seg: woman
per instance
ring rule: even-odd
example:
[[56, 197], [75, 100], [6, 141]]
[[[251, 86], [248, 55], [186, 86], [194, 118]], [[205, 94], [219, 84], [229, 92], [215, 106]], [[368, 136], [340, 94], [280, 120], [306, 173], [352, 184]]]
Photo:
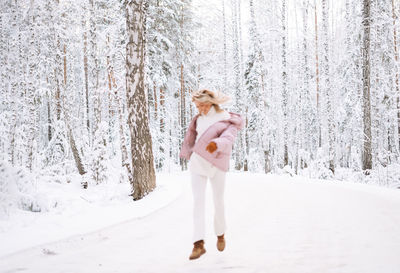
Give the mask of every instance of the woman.
[[227, 102], [230, 98], [220, 93], [217, 94], [208, 90], [202, 90], [195, 92], [192, 96], [192, 100], [196, 106], [199, 112], [192, 120], [187, 131], [181, 148], [180, 157], [189, 160], [189, 168], [191, 175], [191, 179], [194, 205], [193, 209], [194, 225], [193, 239], [194, 247], [189, 259], [197, 259], [206, 252], [204, 247], [205, 227], [205, 196], [207, 179], [209, 179], [213, 190], [213, 197], [215, 210], [214, 221], [214, 230], [217, 237], [217, 249], [222, 252], [225, 247], [225, 240], [224, 236], [226, 228], [224, 205], [224, 198], [225, 176], [229, 168], [229, 161], [232, 148], [238, 130], [242, 129], [244, 122], [242, 117], [238, 114], [222, 110], [219, 105]]

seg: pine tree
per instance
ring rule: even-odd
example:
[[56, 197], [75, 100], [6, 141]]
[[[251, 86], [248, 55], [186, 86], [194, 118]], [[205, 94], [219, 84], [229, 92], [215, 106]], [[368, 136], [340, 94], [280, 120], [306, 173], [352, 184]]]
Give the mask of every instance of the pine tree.
[[246, 113], [249, 118], [248, 127], [245, 134], [246, 144], [245, 167], [249, 164], [256, 165], [258, 164], [260, 158], [263, 158], [266, 151], [265, 139], [263, 136], [261, 128], [263, 128], [265, 124], [265, 116], [266, 106], [265, 102], [266, 98], [263, 83], [263, 78], [265, 77], [264, 58], [261, 48], [261, 42], [259, 36], [255, 19], [254, 5], [252, 0], [250, 2], [250, 18], [249, 33], [250, 37], [249, 52], [246, 68], [244, 75], [245, 79], [246, 93], [249, 94], [246, 106]]

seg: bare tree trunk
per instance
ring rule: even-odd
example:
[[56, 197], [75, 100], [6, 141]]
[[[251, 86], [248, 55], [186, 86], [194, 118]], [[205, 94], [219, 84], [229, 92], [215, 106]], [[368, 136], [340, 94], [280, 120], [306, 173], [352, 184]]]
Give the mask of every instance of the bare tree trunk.
[[[166, 132], [165, 123], [166, 112], [165, 105], [165, 99], [164, 90], [160, 87], [159, 94], [159, 119], [160, 119], [159, 123], [160, 129], [159, 127], [161, 137], [165, 140], [164, 144], [165, 143], [167, 142], [165, 132]], [[166, 155], [166, 149], [163, 145], [159, 145], [159, 150], [160, 154]], [[165, 157], [161, 156], [160, 159], [158, 167], [159, 168], [161, 169], [164, 165]]]
[[370, 0], [363, 0], [363, 26], [364, 32], [362, 53], [363, 59], [363, 114], [364, 136], [364, 146], [362, 156], [362, 169], [365, 170], [372, 169], [372, 149], [371, 145], [372, 141], [371, 124], [371, 112], [370, 89]]
[[249, 149], [249, 138], [248, 129], [247, 129], [249, 125], [248, 118], [248, 107], [246, 104], [245, 109], [245, 129], [244, 133], [245, 151], [245, 157], [243, 161], [243, 169], [244, 171], [248, 171], [248, 167]]
[[394, 0], [392, 0], [392, 6], [393, 26], [394, 47], [395, 59], [395, 74], [396, 72], [395, 80], [397, 96], [397, 113], [398, 129], [398, 133], [399, 149], [400, 147], [400, 98], [399, 77], [399, 57], [397, 45], [397, 38], [396, 25], [397, 17], [395, 9], [395, 5]]
[[[181, 81], [180, 100], [180, 125], [181, 131], [179, 141], [182, 142], [181, 141], [184, 137], [186, 126], [186, 116], [185, 93], [184, 79], [183, 70], [183, 64], [181, 64], [181, 72], [180, 70], [181, 76]], [[187, 169], [187, 160], [181, 159], [180, 160], [180, 164], [183, 170]], [[179, 147], [181, 146], [181, 142], [180, 144], [179, 142]]]
[[129, 1], [126, 6], [126, 26], [128, 39], [126, 47], [126, 80], [127, 102], [129, 116], [128, 117], [128, 123], [130, 128], [133, 176], [132, 195], [134, 200], [139, 200], [154, 189], [156, 186], [156, 181], [152, 148], [152, 142], [148, 120], [147, 102], [146, 98], [144, 80], [145, 36], [145, 0]]
[[[315, 139], [315, 129], [310, 126], [313, 122], [309, 111], [312, 111], [313, 106], [310, 94], [310, 84], [311, 74], [310, 70], [309, 61], [309, 50], [307, 38], [308, 29], [309, 9], [309, 0], [303, 0], [303, 54], [304, 76], [304, 97], [303, 104], [306, 105], [302, 107], [306, 107], [310, 109], [310, 110], [303, 109], [303, 119], [301, 132], [304, 140], [303, 144], [305, 145], [304, 149], [308, 150], [311, 155], [313, 148], [312, 142], [313, 143]], [[300, 160], [300, 166], [302, 170], [308, 162], [308, 158], [304, 158], [303, 155]]]
[[[66, 119], [67, 133], [71, 149], [78, 171], [80, 175], [84, 175], [86, 172], [82, 163], [81, 157], [77, 148], [74, 136], [70, 127], [68, 119], [67, 121]], [[87, 183], [82, 183], [83, 187], [86, 188], [87, 188]]]
[[[67, 134], [72, 153], [75, 161], [76, 166], [80, 175], [82, 175], [86, 174], [86, 172], [84, 166], [82, 162], [82, 159], [79, 153], [72, 130], [70, 126], [70, 121], [69, 117], [68, 110], [64, 108], [64, 121], [66, 126]], [[82, 187], [86, 189], [88, 185], [86, 179], [81, 182]]]
[[165, 132], [165, 123], [164, 119], [165, 115], [165, 105], [164, 107], [165, 101], [165, 97], [163, 88], [160, 88], [160, 132], [163, 133]]
[[[190, 111], [189, 116], [192, 117], [193, 115], [193, 111], [192, 107], [193, 109], [192, 103], [188, 104], [190, 105]], [[192, 97], [193, 91], [191, 88], [189, 91], [189, 97]]]
[[[68, 139], [75, 162], [77, 168], [80, 175], [84, 175], [86, 172], [82, 163], [82, 159], [79, 153], [73, 133], [71, 127], [70, 123], [69, 110], [68, 103], [66, 103], [66, 95], [65, 91], [67, 90], [67, 59], [66, 55], [67, 51], [66, 45], [64, 45], [63, 50], [64, 54], [63, 69], [64, 67], [63, 75], [64, 83], [63, 81], [63, 86], [64, 92], [62, 96], [63, 105], [64, 121], [66, 127]], [[81, 183], [82, 187], [86, 189], [88, 185], [87, 181], [83, 180]]]
[[89, 106], [89, 93], [88, 64], [88, 51], [87, 38], [86, 23], [87, 22], [83, 21], [84, 34], [83, 35], [83, 56], [84, 72], [85, 84], [86, 112], [86, 124], [88, 133], [88, 137], [89, 141], [91, 139], [90, 132], [90, 125]]
[[[320, 118], [320, 101], [319, 97], [320, 93], [319, 82], [319, 61], [318, 42], [318, 22], [317, 11], [316, 0], [314, 2], [314, 7], [315, 27], [315, 48], [316, 68], [316, 92], [317, 112], [317, 116], [319, 120]], [[318, 128], [319, 133], [318, 142], [318, 147], [321, 147], [322, 143], [321, 134], [321, 122], [320, 122]]]
[[48, 126], [47, 127], [48, 131], [47, 129], [48, 135], [48, 141], [50, 142], [52, 138], [52, 129], [51, 112], [50, 103], [50, 99], [47, 95], [46, 99], [47, 97], [47, 118]]
[[[241, 0], [236, 0], [237, 6], [236, 14], [237, 20], [238, 37], [239, 59], [240, 64], [239, 67], [240, 68], [239, 73], [240, 92], [239, 96], [240, 96], [239, 112], [245, 111], [246, 116], [245, 117], [247, 120], [247, 113], [245, 109], [246, 102], [244, 100], [248, 97], [244, 93], [245, 90], [244, 85], [244, 58], [242, 42], [242, 38], [241, 9]], [[238, 132], [237, 141], [241, 153], [238, 158], [240, 161], [240, 165], [243, 166], [243, 170], [245, 168], [244, 163], [245, 165], [243, 154], [245, 154], [247, 149], [246, 144], [245, 134], [248, 129], [247, 124], [246, 127]]]
[[[235, 111], [242, 112], [242, 103], [241, 99], [242, 95], [241, 93], [243, 89], [242, 90], [241, 70], [242, 72], [241, 65], [240, 50], [238, 24], [241, 24], [238, 21], [237, 0], [231, 0], [232, 17], [233, 33], [233, 56], [234, 78], [234, 83], [235, 105]], [[235, 160], [235, 169], [240, 170], [243, 165], [242, 159], [243, 149], [243, 134], [241, 130], [238, 134], [236, 143], [238, 144], [233, 147], [233, 151]]]
[[[186, 114], [186, 88], [184, 84], [183, 66], [182, 64], [181, 69], [181, 86], [182, 94], [181, 92], [182, 104], [182, 109], [181, 107], [182, 113], [182, 128], [185, 128], [186, 126], [186, 119], [187, 121]], [[185, 132], [183, 130], [181, 137], [182, 135], [182, 139], [184, 138], [184, 134]]]
[[65, 43], [63, 48], [64, 56], [63, 60], [64, 66], [64, 86], [66, 86], [67, 80], [67, 63], [66, 50], [66, 46]]
[[265, 173], [270, 173], [272, 169], [271, 162], [270, 149], [266, 149], [265, 151], [264, 149], [264, 167]]
[[282, 16], [281, 14], [282, 21], [282, 97], [283, 101], [282, 106], [283, 104], [284, 126], [284, 160], [283, 164], [284, 166], [288, 165], [289, 160], [288, 157], [288, 116], [287, 118], [288, 112], [288, 108], [287, 103], [288, 105], [287, 82], [287, 67], [286, 52], [287, 48], [286, 41], [286, 0], [282, 0]]
[[154, 119], [157, 120], [158, 118], [158, 105], [157, 94], [156, 90], [157, 88], [155, 84], [153, 84], [153, 89], [154, 105]]
[[35, 41], [36, 35], [34, 25], [35, 16], [29, 15], [31, 23], [29, 29], [29, 44], [31, 49], [31, 53], [28, 60], [28, 64], [27, 87], [25, 95], [26, 99], [26, 106], [28, 109], [28, 113], [30, 117], [28, 125], [28, 136], [27, 140], [28, 144], [27, 147], [28, 157], [27, 168], [32, 171], [34, 167], [35, 144], [36, 136], [36, 104], [35, 93], [37, 72], [36, 55], [37, 46]]
[[113, 74], [113, 70], [112, 57], [110, 57], [111, 52], [110, 45], [110, 36], [108, 35], [107, 34], [106, 52], [107, 72], [108, 90], [109, 88], [108, 97], [108, 142], [111, 146], [113, 153], [115, 153], [115, 151], [113, 137], [112, 133], [114, 128], [115, 120], [115, 106], [113, 96], [113, 88], [116, 88], [115, 80]]
[[[60, 89], [60, 85], [58, 75], [58, 69], [56, 68], [54, 72], [56, 80], [56, 90], [55, 94], [56, 106], [56, 116], [57, 120], [60, 120], [61, 110], [61, 102]], [[59, 59], [60, 57], [60, 53], [59, 55], [58, 53], [56, 58]], [[57, 61], [57, 66], [59, 63], [57, 59]], [[59, 48], [58, 46], [57, 49]]]
[[[97, 38], [96, 13], [96, 6], [93, 0], [89, 0], [90, 8], [89, 6], [90, 12], [90, 32], [89, 30], [90, 38], [90, 50], [91, 60], [94, 66], [92, 69], [91, 77], [90, 81], [94, 82], [94, 94], [92, 94], [93, 98], [93, 111], [94, 115], [93, 126], [93, 131], [95, 134], [98, 129], [99, 131], [99, 127], [101, 120], [101, 101], [99, 89], [99, 68], [97, 50]], [[94, 141], [91, 142], [93, 145]]]
[[224, 61], [224, 85], [223, 90], [226, 91], [227, 87], [227, 50], [226, 31], [226, 27], [225, 8], [225, 0], [222, 0], [222, 7], [223, 25], [223, 39], [224, 47], [223, 45]]
[[335, 141], [334, 120], [333, 109], [332, 105], [333, 103], [332, 99], [330, 77], [329, 52], [329, 32], [328, 34], [329, 10], [327, 0], [322, 0], [322, 14], [323, 26], [324, 40], [323, 47], [324, 53], [323, 72], [324, 86], [325, 90], [324, 94], [326, 98], [328, 134], [329, 156], [329, 168], [334, 174], [335, 170]]
[[16, 143], [16, 125], [17, 127], [16, 119], [17, 118], [13, 117], [13, 125], [11, 135], [10, 147], [11, 151], [10, 150], [11, 163], [14, 167], [15, 166], [16, 158], [16, 153], [15, 149]]

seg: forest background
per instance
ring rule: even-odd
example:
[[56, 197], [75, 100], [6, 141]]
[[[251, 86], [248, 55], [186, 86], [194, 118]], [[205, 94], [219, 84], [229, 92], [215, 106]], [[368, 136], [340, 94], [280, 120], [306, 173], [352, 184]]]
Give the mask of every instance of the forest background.
[[[232, 102], [226, 109], [242, 114], [246, 121], [245, 128], [239, 134], [233, 150], [232, 170], [309, 176], [313, 178], [348, 180], [391, 187], [400, 187], [399, 143], [400, 124], [398, 39], [400, 3], [394, 0], [335, 1], [327, 0], [218, 1], [186, 0], [110, 1], [94, 0], [20, 1], [2, 0], [0, 23], [0, 170], [1, 176], [0, 190], [1, 204], [17, 203], [28, 210], [41, 210], [32, 194], [38, 181], [64, 183], [78, 181], [84, 189], [117, 178], [118, 182], [134, 181], [138, 166], [133, 159], [141, 151], [135, 146], [134, 127], [146, 123], [150, 134], [144, 138], [151, 147], [150, 163], [156, 172], [169, 172], [187, 169], [187, 162], [178, 157], [185, 131], [196, 110], [191, 101], [192, 92], [201, 88], [221, 91], [232, 96]], [[134, 113], [129, 100], [133, 96], [129, 91], [129, 38], [135, 35], [135, 28], [129, 28], [130, 9], [136, 6], [143, 17], [138, 26], [143, 35], [141, 46], [144, 53], [142, 99], [141, 112]], [[156, 186], [150, 185], [134, 194], [134, 199], [140, 199]]]

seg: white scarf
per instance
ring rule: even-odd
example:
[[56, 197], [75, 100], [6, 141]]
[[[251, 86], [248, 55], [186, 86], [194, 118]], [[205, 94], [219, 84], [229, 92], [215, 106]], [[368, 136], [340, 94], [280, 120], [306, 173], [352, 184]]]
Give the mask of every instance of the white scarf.
[[209, 111], [206, 115], [201, 114], [197, 119], [196, 124], [196, 132], [197, 130], [196, 142], [200, 137], [210, 126], [219, 121], [229, 119], [230, 117], [230, 113], [224, 110], [221, 112], [217, 113], [214, 107], [215, 106], [212, 106]]

